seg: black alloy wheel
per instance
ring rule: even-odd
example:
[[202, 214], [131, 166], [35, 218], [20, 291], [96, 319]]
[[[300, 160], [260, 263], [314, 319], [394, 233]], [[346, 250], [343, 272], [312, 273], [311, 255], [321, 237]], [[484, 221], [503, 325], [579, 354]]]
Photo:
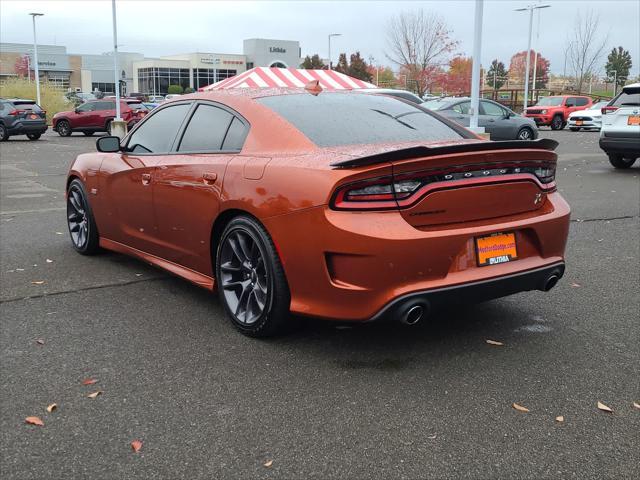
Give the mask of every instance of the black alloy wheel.
[[269, 336], [281, 332], [287, 323], [289, 310], [290, 296], [283, 269], [271, 238], [260, 223], [248, 216], [239, 216], [230, 221], [223, 233], [219, 244], [216, 259], [216, 278], [220, 298], [233, 325], [243, 333], [250, 336], [259, 337]]
[[73, 248], [81, 254], [90, 255], [96, 253], [98, 249], [98, 234], [96, 224], [82, 184], [79, 180], [75, 179], [71, 183], [67, 192], [67, 221]]
[[611, 165], [618, 169], [625, 169], [629, 168], [634, 164], [636, 159], [632, 157], [632, 158], [625, 157], [621, 154], [617, 153], [609, 153], [608, 156]]
[[560, 130], [564, 128], [564, 122], [562, 116], [558, 115], [554, 116], [551, 122], [551, 129], [554, 130]]
[[8, 131], [4, 124], [0, 124], [0, 141], [5, 141], [9, 139], [9, 136]]
[[533, 131], [528, 127], [524, 127], [519, 130], [519, 131], [517, 136], [518, 140], [531, 140], [533, 137]]
[[66, 120], [61, 120], [56, 124], [56, 129], [59, 135], [65, 137], [70, 136], [72, 132], [69, 122]]

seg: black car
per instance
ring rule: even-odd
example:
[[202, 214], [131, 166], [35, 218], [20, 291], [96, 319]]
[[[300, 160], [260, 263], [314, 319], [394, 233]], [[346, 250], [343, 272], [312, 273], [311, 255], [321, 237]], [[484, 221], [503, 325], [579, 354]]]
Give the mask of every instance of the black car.
[[[519, 115], [500, 104], [491, 100], [481, 99], [479, 107], [478, 126], [484, 127], [492, 140], [535, 140], [538, 136], [538, 128], [533, 120]], [[422, 106], [438, 113], [466, 127], [470, 127], [470, 117], [471, 99], [467, 97], [446, 97], [423, 102]]]
[[34, 100], [20, 99], [0, 99], [0, 141], [6, 141], [10, 136], [21, 135], [25, 135], [31, 140], [37, 140], [47, 130], [46, 117], [46, 113]]

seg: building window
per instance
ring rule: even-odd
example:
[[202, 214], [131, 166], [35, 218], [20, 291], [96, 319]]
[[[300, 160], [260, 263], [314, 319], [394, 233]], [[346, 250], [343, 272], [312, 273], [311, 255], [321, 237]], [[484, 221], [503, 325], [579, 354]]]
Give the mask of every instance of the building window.
[[113, 83], [97, 82], [93, 82], [92, 85], [92, 91], [96, 91], [97, 90], [103, 93], [115, 93], [115, 84]]
[[233, 76], [237, 75], [237, 70], [233, 69], [209, 69], [197, 68], [193, 70], [194, 82], [194, 87], [197, 89], [207, 86]]
[[175, 68], [167, 68], [149, 67], [138, 69], [138, 85], [140, 92], [153, 95], [160, 94], [167, 94], [169, 85], [180, 85], [185, 89], [189, 87], [189, 69]]
[[64, 91], [68, 90], [70, 84], [69, 79], [71, 74], [67, 72], [55, 72], [49, 71], [44, 74], [42, 73], [39, 75], [44, 78], [49, 86]]

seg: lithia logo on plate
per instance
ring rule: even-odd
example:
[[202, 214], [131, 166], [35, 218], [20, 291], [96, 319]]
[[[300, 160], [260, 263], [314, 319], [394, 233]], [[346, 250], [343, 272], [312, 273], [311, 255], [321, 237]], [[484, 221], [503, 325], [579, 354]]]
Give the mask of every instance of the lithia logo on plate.
[[503, 256], [500, 256], [489, 258], [489, 265], [491, 265], [508, 262], [510, 261], [510, 256], [506, 255], [501, 255]]

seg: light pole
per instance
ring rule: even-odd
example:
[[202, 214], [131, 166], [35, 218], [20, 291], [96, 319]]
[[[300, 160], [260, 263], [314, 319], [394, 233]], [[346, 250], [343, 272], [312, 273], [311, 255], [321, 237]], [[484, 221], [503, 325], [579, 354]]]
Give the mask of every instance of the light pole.
[[331, 38], [334, 37], [340, 36], [343, 34], [338, 33], [328, 34], [328, 46], [329, 66], [329, 70], [332, 70], [331, 49]]
[[36, 17], [45, 15], [41, 13], [28, 13], [32, 16], [33, 28], [34, 50], [34, 67], [35, 75], [36, 91], [37, 103], [39, 106], [41, 102], [40, 89], [39, 69], [37, 48], [36, 25]]
[[471, 108], [470, 129], [479, 133], [484, 133], [484, 129], [478, 129], [479, 100], [480, 92], [480, 74], [481, 52], [482, 29], [483, 7], [483, 0], [476, 0], [475, 7], [474, 34], [472, 68], [471, 91]]
[[533, 11], [537, 9], [546, 8], [550, 7], [550, 5], [530, 5], [524, 8], [517, 9], [514, 11], [529, 11], [530, 15], [529, 22], [528, 45], [526, 53], [525, 83], [524, 100], [523, 111], [525, 111], [528, 105], [529, 85], [529, 76], [531, 59], [530, 57], [532, 37]]
[[617, 70], [611, 70], [609, 71], [614, 73], [614, 83], [613, 87], [614, 87], [613, 97], [615, 97], [617, 93]]
[[113, 37], [114, 49], [113, 53], [114, 57], [114, 82], [116, 110], [116, 116], [115, 121], [122, 121], [121, 117], [120, 102], [119, 80], [118, 55], [117, 28], [116, 11], [116, 4], [115, 0], [112, 0], [112, 10], [113, 32]]

